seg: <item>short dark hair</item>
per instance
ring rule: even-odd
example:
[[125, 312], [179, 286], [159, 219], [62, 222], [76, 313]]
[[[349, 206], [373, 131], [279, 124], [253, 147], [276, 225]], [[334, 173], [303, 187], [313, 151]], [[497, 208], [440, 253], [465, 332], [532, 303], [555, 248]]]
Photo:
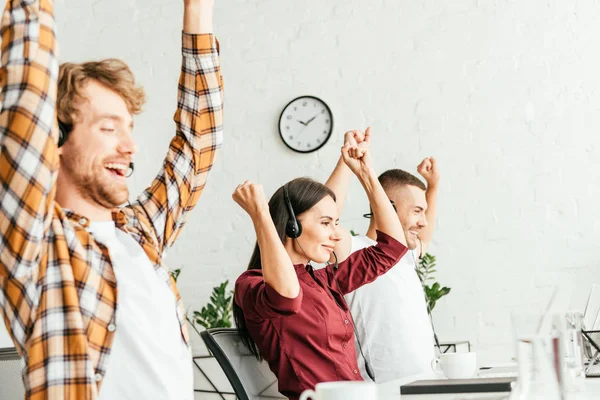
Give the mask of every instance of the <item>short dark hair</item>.
[[399, 169], [391, 169], [382, 173], [378, 178], [379, 181], [385, 191], [395, 188], [401, 187], [406, 185], [410, 185], [415, 186], [425, 191], [427, 188], [425, 184], [421, 180], [415, 176], [403, 170]]

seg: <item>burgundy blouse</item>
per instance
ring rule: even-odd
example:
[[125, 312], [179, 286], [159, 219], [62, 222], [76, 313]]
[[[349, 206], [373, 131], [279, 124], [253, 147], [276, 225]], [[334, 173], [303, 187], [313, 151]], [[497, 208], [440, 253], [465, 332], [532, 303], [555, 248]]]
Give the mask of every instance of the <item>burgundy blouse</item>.
[[278, 379], [280, 393], [292, 399], [297, 399], [304, 389], [313, 389], [318, 382], [349, 380], [362, 380], [357, 363], [352, 324], [349, 310], [343, 296], [372, 281], [392, 268], [408, 250], [405, 246], [387, 234], [377, 231], [377, 245], [360, 250], [352, 254], [335, 269], [333, 265], [317, 270], [308, 265], [294, 265], [300, 284], [300, 294], [295, 298], [285, 298], [263, 281], [262, 270], [257, 269], [244, 272], [238, 279], [235, 286], [235, 301], [243, 310], [247, 326], [251, 336]]

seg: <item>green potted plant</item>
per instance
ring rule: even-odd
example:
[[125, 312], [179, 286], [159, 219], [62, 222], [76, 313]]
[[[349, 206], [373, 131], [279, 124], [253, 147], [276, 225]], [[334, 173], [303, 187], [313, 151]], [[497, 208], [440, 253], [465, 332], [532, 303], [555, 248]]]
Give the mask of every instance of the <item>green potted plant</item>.
[[226, 280], [218, 286], [214, 287], [209, 302], [199, 311], [194, 311], [191, 323], [194, 325], [197, 324], [202, 326], [206, 329], [219, 328], [232, 328], [232, 314], [233, 316], [232, 306], [233, 292], [227, 290], [228, 280]]
[[[191, 319], [188, 315], [186, 319], [195, 331], [200, 335], [197, 325], [204, 327], [205, 329], [218, 328], [231, 328], [232, 324], [232, 307], [233, 291], [227, 291], [228, 279], [218, 286], [214, 287], [208, 303], [199, 311], [193, 311]], [[195, 355], [192, 357], [195, 366], [203, 377], [201, 381], [195, 383], [195, 392], [217, 394], [221, 396], [234, 394], [225, 376], [222, 372], [216, 361], [207, 348], [207, 355]], [[177, 269], [170, 272], [176, 282], [181, 272], [181, 269]], [[196, 388], [198, 384], [202, 388]], [[218, 389], [223, 386], [226, 389]]]
[[[220, 328], [231, 328], [233, 311], [232, 307], [233, 291], [227, 289], [228, 279], [218, 286], [214, 287], [208, 303], [199, 311], [193, 311], [191, 321], [188, 319], [195, 331], [200, 335], [197, 325], [204, 327], [205, 329]], [[221, 378], [214, 382], [215, 377], [209, 379], [209, 372], [220, 371], [220, 369], [214, 365], [216, 362], [209, 350], [208, 355], [200, 356], [194, 356], [193, 359], [195, 366], [204, 377], [210, 386], [209, 390], [196, 390], [205, 393], [213, 393], [221, 395], [232, 394], [232, 390], [228, 385], [224, 375]], [[225, 389], [219, 389], [218, 386], [227, 385]], [[223, 382], [218, 385], [217, 381]]]
[[[196, 328], [196, 324], [203, 326], [205, 329], [218, 328], [231, 328], [233, 311], [232, 307], [233, 291], [227, 291], [228, 279], [218, 286], [214, 287], [209, 302], [199, 311], [193, 311], [193, 318], [186, 317], [188, 321], [192, 326], [199, 333]], [[175, 269], [170, 272], [176, 283], [182, 269]]]
[[436, 257], [428, 253], [426, 253], [420, 260], [417, 269], [417, 273], [422, 284], [426, 295], [428, 312], [431, 313], [437, 302], [444, 296], [450, 293], [451, 289], [447, 287], [442, 287], [437, 281], [430, 285], [426, 282], [434, 280], [433, 273], [437, 272], [435, 268], [436, 266]]

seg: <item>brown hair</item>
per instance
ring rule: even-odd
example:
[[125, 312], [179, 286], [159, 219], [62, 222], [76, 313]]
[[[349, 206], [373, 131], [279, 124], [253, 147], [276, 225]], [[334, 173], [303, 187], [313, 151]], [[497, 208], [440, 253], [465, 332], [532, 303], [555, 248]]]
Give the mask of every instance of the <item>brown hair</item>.
[[105, 60], [81, 63], [64, 63], [60, 65], [59, 74], [57, 100], [58, 119], [65, 124], [73, 125], [73, 117], [77, 114], [77, 103], [83, 99], [82, 88], [89, 80], [94, 80], [120, 95], [126, 103], [128, 110], [131, 114], [139, 114], [145, 101], [145, 94], [143, 88], [136, 86], [133, 74], [129, 68], [123, 61], [116, 59], [105, 59]]
[[426, 186], [420, 179], [413, 175], [403, 170], [399, 169], [390, 169], [381, 174], [378, 179], [383, 188], [387, 191], [393, 188], [401, 187], [406, 185], [410, 185], [415, 186], [423, 190], [426, 190]]

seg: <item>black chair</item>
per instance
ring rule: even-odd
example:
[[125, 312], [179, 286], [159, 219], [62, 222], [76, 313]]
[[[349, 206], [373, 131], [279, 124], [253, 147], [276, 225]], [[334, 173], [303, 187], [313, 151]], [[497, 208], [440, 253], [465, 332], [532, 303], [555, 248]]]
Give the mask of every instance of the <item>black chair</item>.
[[0, 399], [5, 400], [23, 400], [25, 395], [21, 373], [23, 365], [21, 358], [15, 348], [0, 348]]
[[277, 379], [266, 362], [259, 362], [247, 349], [241, 341], [236, 329], [215, 328], [201, 332], [201, 336], [209, 350], [218, 362], [228, 379], [239, 400], [287, 399], [277, 391]]

